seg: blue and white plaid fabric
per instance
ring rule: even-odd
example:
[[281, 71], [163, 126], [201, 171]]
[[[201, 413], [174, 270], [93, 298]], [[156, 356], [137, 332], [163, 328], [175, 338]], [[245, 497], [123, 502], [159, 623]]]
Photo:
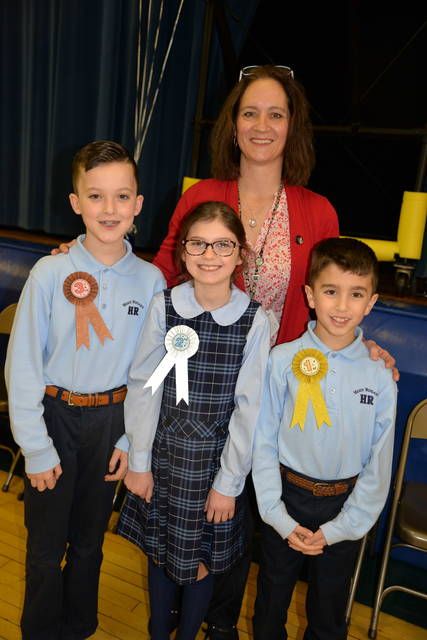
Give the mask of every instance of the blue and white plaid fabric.
[[184, 319], [176, 313], [171, 302], [170, 291], [165, 291], [166, 315], [166, 330], [184, 323], [196, 331], [200, 340], [199, 350], [188, 362], [189, 390], [189, 406], [182, 401], [176, 406], [175, 367], [165, 379], [161, 413], [152, 452], [152, 469], [154, 477], [154, 494], [150, 504], [129, 493], [120, 518], [118, 532], [142, 548], [155, 563], [165, 568], [169, 576], [179, 584], [188, 584], [196, 580], [199, 562], [203, 562], [212, 573], [224, 573], [242, 555], [246, 544], [243, 522], [245, 517], [243, 495], [236, 498], [236, 513], [232, 520], [218, 524], [207, 523], [204, 511], [205, 501], [220, 465], [220, 458], [228, 433], [228, 424], [234, 408], [234, 393], [248, 333], [259, 305], [252, 301], [246, 311], [236, 323], [226, 326], [218, 325], [207, 311], [194, 318]]

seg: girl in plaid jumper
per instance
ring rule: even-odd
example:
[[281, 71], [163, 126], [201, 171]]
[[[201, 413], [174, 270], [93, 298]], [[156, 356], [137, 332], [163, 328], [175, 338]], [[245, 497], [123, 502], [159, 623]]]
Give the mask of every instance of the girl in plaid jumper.
[[180, 590], [181, 612], [177, 638], [183, 640], [195, 638], [208, 606], [213, 586], [213, 575], [225, 572], [241, 557], [247, 544], [244, 533], [245, 506], [244, 491], [245, 479], [250, 469], [254, 429], [258, 414], [270, 340], [269, 322], [260, 305], [231, 283], [243, 262], [247, 248], [243, 225], [233, 210], [225, 203], [207, 202], [196, 207], [183, 221], [177, 248], [177, 260], [187, 281], [154, 297], [129, 376], [125, 412], [126, 431], [130, 442], [129, 469], [125, 482], [129, 492], [120, 518], [119, 533], [139, 546], [148, 556], [152, 639], [169, 640], [169, 614]]

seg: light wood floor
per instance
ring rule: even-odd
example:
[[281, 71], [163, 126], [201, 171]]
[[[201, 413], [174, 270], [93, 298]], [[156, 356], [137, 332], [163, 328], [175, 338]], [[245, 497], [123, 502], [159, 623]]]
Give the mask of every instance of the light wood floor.
[[[148, 610], [148, 598], [146, 580], [146, 562], [142, 554], [132, 545], [112, 532], [107, 532], [104, 548], [104, 559], [101, 576], [99, 608], [99, 629], [92, 638], [96, 640], [144, 640], [149, 638], [146, 629]], [[16, 499], [22, 488], [22, 481], [15, 477], [8, 493], [0, 492], [0, 640], [20, 640], [19, 621], [24, 589], [25, 531], [23, 520], [23, 504]], [[427, 631], [386, 614], [381, 613], [377, 640], [427, 640]], [[288, 631], [291, 640], [301, 640], [305, 623], [304, 612], [305, 583], [299, 583], [289, 612]], [[253, 564], [238, 625], [241, 640], [251, 639], [250, 624], [254, 601], [257, 567]], [[370, 608], [355, 602], [348, 638], [353, 639], [366, 639], [370, 616]], [[0, 487], [6, 474], [0, 471]], [[197, 640], [202, 640], [204, 634], [200, 631]], [[111, 525], [117, 516], [113, 513]]]

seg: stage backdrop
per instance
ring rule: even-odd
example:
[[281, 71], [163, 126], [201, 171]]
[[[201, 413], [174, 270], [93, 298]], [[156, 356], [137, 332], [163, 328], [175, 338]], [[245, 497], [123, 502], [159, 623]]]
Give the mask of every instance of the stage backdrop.
[[[206, 2], [202, 0], [48, 0], [41, 2], [23, 0], [3, 0], [0, 4], [0, 191], [0, 225], [71, 236], [81, 231], [81, 220], [71, 212], [68, 200], [71, 158], [79, 147], [94, 139], [113, 139], [123, 143], [133, 152], [135, 148], [135, 108], [142, 103], [141, 118], [148, 122], [138, 163], [145, 202], [138, 224], [137, 246], [156, 249], [165, 234], [168, 221], [180, 191], [182, 178], [190, 169], [193, 123], [198, 89]], [[236, 54], [243, 43], [257, 5], [257, 0], [225, 0], [221, 3]], [[217, 35], [214, 31], [211, 48], [207, 100], [214, 106], [223, 99], [224, 68]]]

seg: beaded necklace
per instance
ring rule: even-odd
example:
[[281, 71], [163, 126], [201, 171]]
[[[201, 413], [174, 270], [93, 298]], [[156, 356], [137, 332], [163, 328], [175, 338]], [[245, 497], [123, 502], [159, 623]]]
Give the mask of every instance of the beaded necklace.
[[[258, 282], [260, 278], [260, 269], [264, 262], [263, 254], [267, 238], [273, 221], [279, 206], [284, 186], [282, 181], [276, 194], [268, 226], [261, 246], [258, 253], [255, 258], [255, 269], [251, 280], [247, 270], [244, 271], [243, 275], [245, 284], [245, 288], [251, 299], [254, 298], [256, 291]], [[240, 220], [242, 219], [240, 192], [238, 188], [238, 212]]]

